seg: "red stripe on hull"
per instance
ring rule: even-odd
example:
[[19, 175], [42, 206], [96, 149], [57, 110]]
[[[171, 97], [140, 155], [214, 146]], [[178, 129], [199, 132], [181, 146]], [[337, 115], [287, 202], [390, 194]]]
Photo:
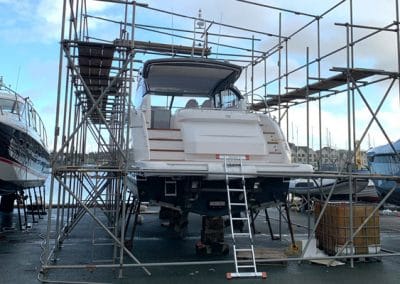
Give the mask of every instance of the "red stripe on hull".
[[0, 157], [0, 162], [2, 162], [8, 164], [12, 166], [15, 166], [21, 168], [23, 170], [25, 170], [31, 174], [36, 176], [40, 179], [46, 179], [46, 175], [43, 175], [43, 174], [33, 170], [23, 165], [5, 158], [4, 157]]

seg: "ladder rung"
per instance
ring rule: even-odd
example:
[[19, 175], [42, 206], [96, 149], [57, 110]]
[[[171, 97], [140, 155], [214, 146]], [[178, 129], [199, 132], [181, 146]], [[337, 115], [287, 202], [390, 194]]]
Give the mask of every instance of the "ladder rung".
[[234, 231], [233, 235], [236, 236], [245, 236], [250, 237], [250, 233], [235, 233]]
[[246, 206], [246, 203], [230, 203], [231, 206]]
[[233, 217], [230, 219], [235, 220], [239, 220], [248, 221], [248, 218], [244, 217]]
[[252, 251], [252, 249], [251, 248], [247, 249], [246, 247], [246, 249], [242, 248], [243, 249], [235, 249], [236, 252], [240, 251], [238, 252]]
[[246, 190], [242, 188], [230, 188], [227, 190], [234, 192], [243, 192]]
[[253, 268], [256, 266], [252, 265], [239, 265], [237, 266], [238, 270], [240, 268]]

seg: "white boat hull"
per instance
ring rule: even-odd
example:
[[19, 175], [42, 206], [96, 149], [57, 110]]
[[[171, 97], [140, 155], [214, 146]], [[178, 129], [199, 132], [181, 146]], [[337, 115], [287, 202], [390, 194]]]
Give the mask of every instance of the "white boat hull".
[[0, 179], [2, 183], [6, 183], [10, 186], [15, 185], [15, 189], [22, 188], [42, 186], [44, 184], [47, 177], [47, 174], [35, 171], [34, 170], [10, 160], [0, 157]]

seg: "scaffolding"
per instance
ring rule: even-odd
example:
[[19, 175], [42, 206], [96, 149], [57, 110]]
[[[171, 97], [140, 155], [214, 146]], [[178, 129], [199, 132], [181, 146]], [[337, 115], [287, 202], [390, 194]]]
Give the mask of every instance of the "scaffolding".
[[[377, 124], [389, 143], [393, 140], [386, 132], [378, 118], [381, 107], [399, 80], [400, 64], [400, 26], [398, 0], [394, 0], [395, 20], [382, 28], [353, 24], [353, 1], [340, 1], [321, 14], [317, 15], [241, 0], [234, 1], [270, 12], [279, 13], [277, 33], [267, 32], [206, 19], [202, 14], [193, 17], [152, 7], [142, 2], [115, 0], [104, 1], [114, 13], [112, 17], [98, 16], [89, 11], [86, 0], [64, 0], [62, 21], [54, 146], [47, 230], [42, 257], [42, 273], [39, 278], [45, 282], [51, 270], [63, 269], [114, 268], [118, 270], [118, 277], [123, 277], [123, 270], [130, 267], [140, 267], [149, 275], [148, 267], [170, 265], [198, 265], [208, 263], [233, 263], [231, 261], [164, 263], [141, 263], [125, 242], [130, 236], [133, 241], [137, 215], [131, 220], [131, 213], [138, 213], [140, 202], [135, 184], [135, 169], [131, 168], [129, 162], [132, 154], [129, 148], [129, 118], [137, 73], [143, 60], [158, 57], [205, 57], [231, 61], [243, 66], [245, 75], [243, 87], [250, 109], [276, 115], [279, 123], [289, 137], [290, 113], [293, 108], [305, 105], [306, 148], [310, 149], [310, 103], [318, 103], [319, 148], [322, 149], [323, 99], [343, 93], [347, 95], [346, 101], [348, 150], [346, 167], [334, 173], [317, 172], [311, 176], [300, 176], [304, 178], [342, 178], [350, 180], [349, 199], [350, 206], [353, 201], [352, 181], [359, 177], [379, 179], [383, 176], [358, 175], [353, 173], [356, 155], [373, 122]], [[57, 257], [68, 237], [86, 215], [94, 220], [92, 245], [96, 245], [96, 236], [99, 227], [111, 241], [109, 250], [111, 258], [106, 264], [96, 265], [93, 259], [84, 264], [57, 264]], [[390, 33], [395, 35], [397, 70], [390, 71], [367, 68], [355, 64], [357, 46], [368, 39], [382, 33]], [[321, 25], [325, 17], [339, 10], [348, 11], [349, 19], [348, 23], [335, 23], [344, 30], [345, 44], [322, 56]], [[310, 61], [310, 46], [305, 49], [304, 63], [289, 70], [289, 45], [305, 31], [316, 27], [316, 58]], [[138, 14], [147, 12], [154, 16], [180, 18], [190, 29], [143, 24], [138, 22]], [[389, 83], [375, 111], [362, 91], [369, 86], [384, 82]], [[357, 114], [356, 97], [364, 103], [372, 118], [361, 133], [356, 133]], [[312, 19], [284, 36], [282, 14]], [[345, 66], [329, 66], [330, 73], [324, 71], [322, 64], [335, 56], [340, 56]], [[326, 202], [314, 225], [308, 224], [309, 240], [314, 234], [317, 226], [326, 209]], [[291, 87], [289, 81], [300, 73], [305, 82], [303, 87]], [[92, 22], [107, 28], [107, 32], [101, 34], [91, 33]], [[349, 258], [353, 266], [354, 252], [345, 256], [338, 254], [327, 259]], [[277, 63], [277, 77], [268, 71], [269, 62]], [[257, 44], [268, 38], [271, 48], [266, 50]], [[350, 244], [360, 228], [354, 230], [351, 223]], [[235, 40], [241, 44], [225, 44], [221, 39]], [[356, 30], [372, 31], [356, 38]], [[296, 177], [291, 172], [273, 176]], [[335, 184], [325, 199], [330, 201]], [[291, 259], [297, 261], [308, 260], [303, 256]], [[399, 181], [399, 177], [387, 177], [383, 178]], [[132, 233], [128, 236], [129, 226], [133, 226]], [[88, 162], [89, 153], [95, 158]], [[221, 27], [230, 32], [221, 33]], [[376, 206], [375, 212], [385, 199]], [[331, 74], [324, 78], [321, 74]], [[400, 255], [396, 251], [390, 255]], [[311, 76], [312, 71], [318, 75]]]

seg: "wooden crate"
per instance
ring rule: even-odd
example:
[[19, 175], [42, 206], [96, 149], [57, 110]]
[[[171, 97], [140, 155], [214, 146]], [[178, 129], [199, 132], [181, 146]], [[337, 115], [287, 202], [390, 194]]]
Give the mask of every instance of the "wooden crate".
[[[330, 202], [327, 207], [316, 230], [316, 236], [318, 247], [330, 255], [334, 255], [340, 250], [350, 237], [350, 207], [348, 202]], [[358, 254], [372, 254], [380, 252], [380, 238], [379, 213], [377, 210], [367, 223], [353, 239], [353, 253]], [[353, 232], [357, 230], [357, 229], [374, 210], [375, 206], [374, 204], [361, 203], [353, 203]], [[315, 207], [315, 220], [319, 215], [323, 207], [323, 203], [317, 203]], [[349, 245], [343, 250], [342, 255], [351, 254], [351, 246]]]

